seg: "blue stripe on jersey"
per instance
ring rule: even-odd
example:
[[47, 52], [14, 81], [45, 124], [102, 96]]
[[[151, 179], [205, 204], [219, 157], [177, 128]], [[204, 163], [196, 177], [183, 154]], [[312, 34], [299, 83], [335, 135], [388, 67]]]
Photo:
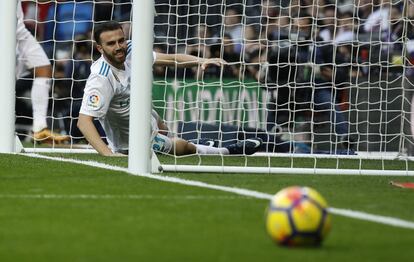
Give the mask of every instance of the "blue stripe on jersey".
[[107, 63], [103, 62], [101, 66], [101, 68], [99, 72], [99, 74], [104, 76], [108, 76], [110, 67]]
[[131, 52], [132, 48], [132, 41], [129, 41], [127, 44], [127, 55]]
[[105, 63], [102, 63], [101, 66], [99, 73], [100, 74], [102, 74]]
[[105, 74], [105, 76], [108, 76], [109, 72], [109, 68], [110, 70], [111, 68], [107, 63], [106, 67], [107, 66]]
[[101, 68], [100, 72], [99, 73], [100, 75], [104, 75], [104, 74], [106, 67], [106, 63], [103, 62]]

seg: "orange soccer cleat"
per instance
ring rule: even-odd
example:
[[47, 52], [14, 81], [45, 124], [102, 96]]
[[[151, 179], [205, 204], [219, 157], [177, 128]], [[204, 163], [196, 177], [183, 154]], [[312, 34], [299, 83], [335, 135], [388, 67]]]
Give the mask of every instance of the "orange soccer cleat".
[[61, 135], [57, 133], [52, 132], [50, 129], [46, 128], [45, 128], [41, 130], [33, 133], [33, 138], [35, 142], [46, 143], [53, 143], [59, 144], [70, 140], [70, 137], [66, 135]]

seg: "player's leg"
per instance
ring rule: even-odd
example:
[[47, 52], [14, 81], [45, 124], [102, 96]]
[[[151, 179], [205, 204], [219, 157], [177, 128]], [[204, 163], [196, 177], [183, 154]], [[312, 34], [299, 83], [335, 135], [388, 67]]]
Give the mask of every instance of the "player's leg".
[[[18, 57], [17, 62], [24, 65], [26, 69], [34, 69], [34, 79], [31, 92], [33, 115], [33, 123], [34, 141], [54, 142], [58, 143], [70, 140], [69, 136], [62, 136], [53, 132], [47, 128], [47, 124], [46, 119], [48, 106], [49, 92], [51, 84], [52, 70], [49, 60], [41, 46], [31, 34], [27, 30], [19, 37], [17, 51], [18, 49]], [[22, 67], [19, 64], [18, 68]]]
[[152, 148], [155, 152], [159, 152], [166, 153], [178, 156], [196, 154], [196, 153], [201, 154], [229, 154], [229, 150], [226, 148], [218, 148], [202, 145], [198, 145], [177, 137], [171, 138], [159, 133], [154, 136], [152, 143]]
[[198, 153], [204, 155], [214, 154], [218, 155], [239, 154], [243, 154], [250, 155], [258, 151], [261, 147], [263, 143], [260, 138], [253, 138], [239, 141], [236, 143], [226, 147], [220, 147], [218, 148], [210, 146], [195, 144], [183, 139], [179, 138], [171, 138], [159, 133], [157, 133], [152, 140], [152, 149], [156, 152], [161, 152], [171, 154], [178, 156], [194, 154]]
[[173, 154], [179, 156], [184, 155], [188, 155], [197, 153], [197, 149], [196, 145], [180, 138], [174, 138], [174, 143], [172, 148], [171, 149], [170, 154]]
[[52, 70], [50, 64], [48, 65], [40, 66], [34, 68], [34, 78], [31, 91], [32, 104], [33, 116], [33, 130], [35, 133], [40, 131], [43, 129], [47, 128], [47, 124], [46, 120], [48, 105], [49, 95], [49, 91], [51, 83], [51, 78]]
[[195, 154], [197, 153], [203, 155], [215, 154], [216, 155], [224, 155], [229, 154], [229, 150], [226, 148], [218, 148], [199, 144], [195, 144], [186, 140], [179, 138], [174, 138], [173, 141], [174, 141], [173, 146], [171, 149], [170, 154], [173, 154], [178, 156], [185, 155]]
[[184, 155], [195, 154], [197, 151], [195, 145], [184, 140], [179, 138], [171, 138], [163, 134], [159, 133], [155, 134], [152, 140], [152, 144], [151, 146], [155, 153], [156, 152], [171, 154], [179, 156]]
[[214, 147], [211, 145], [194, 144], [187, 141], [183, 142], [186, 146], [193, 145], [195, 146], [198, 154], [206, 155], [213, 154], [218, 155], [239, 154], [250, 155], [255, 153], [261, 149], [263, 142], [261, 138], [255, 137], [256, 138], [251, 138], [239, 141], [231, 145], [224, 147]]

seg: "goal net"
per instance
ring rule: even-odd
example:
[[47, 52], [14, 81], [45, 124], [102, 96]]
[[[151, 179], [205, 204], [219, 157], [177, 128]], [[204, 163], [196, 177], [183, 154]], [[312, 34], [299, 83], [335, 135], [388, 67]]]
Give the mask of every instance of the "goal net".
[[[176, 136], [198, 143], [206, 139], [215, 140], [218, 146], [227, 146], [245, 138], [260, 137], [264, 142], [260, 151], [252, 156], [225, 157], [220, 155], [209, 159], [200, 156], [185, 157], [159, 157], [168, 162], [168, 171], [191, 162], [189, 170], [222, 171], [229, 165], [237, 172], [284, 172], [337, 173], [347, 169], [351, 173], [409, 174], [413, 168], [410, 158], [414, 151], [412, 132], [414, 118], [411, 113], [414, 52], [414, 2], [410, 0], [393, 1], [389, 0], [239, 0], [225, 1], [177, 0], [173, 1], [155, 0], [154, 15], [154, 51], [165, 53], [183, 53], [205, 58], [221, 57], [229, 63], [224, 67], [212, 66], [203, 71], [199, 68], [165, 67], [153, 66], [153, 107]], [[44, 148], [56, 152], [66, 149], [72, 150], [90, 148], [76, 126], [83, 91], [91, 63], [99, 57], [91, 36], [95, 24], [112, 19], [121, 22], [127, 37], [131, 37], [131, 0], [42, 1], [22, 0], [25, 25], [41, 44], [52, 64], [52, 81], [48, 104], [47, 125], [53, 132], [71, 137], [68, 142], [47, 144], [34, 139], [32, 129], [33, 121], [31, 87], [36, 76], [29, 70], [16, 81], [16, 131], [27, 150], [40, 151]], [[105, 133], [97, 126], [104, 138]]]

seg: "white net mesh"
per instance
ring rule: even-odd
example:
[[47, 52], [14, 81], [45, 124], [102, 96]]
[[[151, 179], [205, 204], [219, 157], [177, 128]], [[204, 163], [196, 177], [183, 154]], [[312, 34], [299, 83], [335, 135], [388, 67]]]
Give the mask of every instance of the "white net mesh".
[[[268, 153], [302, 153], [340, 155], [376, 153], [400, 155], [412, 152], [411, 117], [414, 41], [413, 28], [414, 4], [411, 0], [391, 1], [362, 0], [356, 1], [303, 0], [289, 1], [282, 0], [206, 1], [197, 0], [175, 1], [155, 0], [154, 51], [168, 53], [184, 53], [206, 58], [221, 57], [229, 63], [223, 68], [212, 66], [203, 72], [198, 68], [184, 69], [177, 67], [154, 67], [153, 106], [172, 130], [185, 139], [210, 138], [220, 140], [222, 145], [227, 145], [239, 139], [260, 136], [265, 142], [261, 151]], [[75, 124], [90, 64], [98, 56], [90, 37], [95, 22], [113, 20], [121, 21], [128, 36], [131, 16], [131, 0], [107, 0], [79, 1], [38, 2], [34, 1], [22, 1], [26, 26], [37, 38], [52, 61], [53, 77], [47, 120], [48, 126], [56, 132], [70, 135], [69, 147], [85, 144]], [[30, 87], [33, 74], [17, 80], [17, 132], [21, 138], [31, 142], [32, 113], [30, 106]]]
[[[168, 69], [157, 69], [155, 75], [161, 77], [160, 84], [164, 85], [170, 77], [177, 81], [167, 84], [168, 88], [160, 88], [160, 101], [173, 101], [177, 104], [159, 105], [160, 109], [166, 108], [180, 110], [175, 113], [168, 109], [165, 119], [173, 124], [184, 122], [178, 127], [185, 137], [201, 134], [192, 132], [195, 127], [202, 128], [206, 123], [214, 125], [222, 136], [229, 132], [229, 137], [234, 138], [237, 130], [239, 135], [244, 131], [263, 134], [269, 152], [291, 152], [290, 140], [305, 142], [312, 152], [346, 153], [349, 149], [372, 152], [403, 152], [411, 147], [410, 123], [409, 119], [412, 75], [410, 30], [412, 26], [410, 18], [411, 6], [409, 1], [207, 1], [185, 1], [161, 2], [156, 6], [158, 15], [155, 19], [155, 42], [160, 50], [171, 52], [183, 52], [204, 57], [222, 57], [230, 63], [224, 70], [212, 67], [202, 74], [194, 70]], [[203, 122], [198, 126], [194, 126], [195, 119]]]

